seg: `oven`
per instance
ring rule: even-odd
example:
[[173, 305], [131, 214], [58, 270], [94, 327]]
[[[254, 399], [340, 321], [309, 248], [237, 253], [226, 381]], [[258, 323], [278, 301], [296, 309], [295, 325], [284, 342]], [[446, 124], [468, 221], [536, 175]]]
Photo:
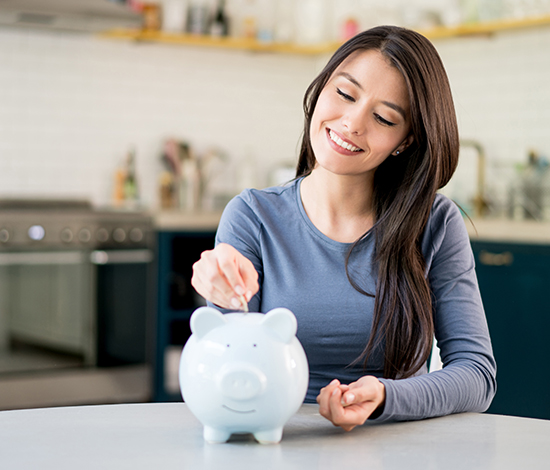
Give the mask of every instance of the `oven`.
[[[135, 211], [119, 211], [97, 210], [85, 201], [33, 201], [12, 200], [0, 202], [0, 384], [14, 377], [58, 376], [61, 371], [67, 379], [67, 371], [98, 370], [117, 372], [131, 366], [149, 366], [152, 359], [151, 334], [153, 329], [154, 239], [152, 219], [147, 213]], [[107, 377], [106, 382], [117, 380], [116, 375]], [[0, 409], [10, 408], [9, 404], [3, 406], [0, 398]], [[142, 378], [148, 381], [148, 371]]]

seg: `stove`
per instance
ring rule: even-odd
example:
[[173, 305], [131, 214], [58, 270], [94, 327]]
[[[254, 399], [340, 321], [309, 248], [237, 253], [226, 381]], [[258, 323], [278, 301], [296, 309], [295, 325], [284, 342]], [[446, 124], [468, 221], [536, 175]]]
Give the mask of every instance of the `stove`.
[[[152, 321], [154, 304], [152, 300], [154, 245], [154, 233], [152, 217], [146, 211], [105, 209], [93, 207], [87, 200], [21, 199], [0, 199], [0, 365], [5, 364], [4, 371], [15, 372], [19, 352], [45, 354], [56, 357], [55, 363], [97, 367], [106, 367], [135, 364], [144, 364], [150, 360], [148, 332]], [[45, 360], [36, 360], [36, 369], [43, 370]], [[25, 370], [32, 370], [31, 362], [25, 359]], [[67, 361], [58, 360], [60, 354], [66, 355]]]
[[93, 208], [89, 201], [73, 200], [34, 200], [12, 199], [10, 200], [0, 200], [0, 251], [44, 249], [123, 249], [145, 247], [150, 247], [153, 241], [152, 218], [146, 211], [103, 210]]

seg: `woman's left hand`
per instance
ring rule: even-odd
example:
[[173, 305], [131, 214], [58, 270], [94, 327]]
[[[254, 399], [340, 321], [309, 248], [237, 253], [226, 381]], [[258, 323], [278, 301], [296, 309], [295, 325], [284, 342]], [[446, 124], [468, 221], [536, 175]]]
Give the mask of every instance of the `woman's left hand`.
[[375, 376], [364, 376], [357, 381], [348, 385], [342, 384], [336, 379], [322, 389], [317, 397], [317, 402], [319, 405], [319, 411], [321, 415], [330, 421], [336, 426], [340, 426], [346, 431], [350, 431], [358, 425], [362, 425], [374, 411], [385, 403], [385, 387]]

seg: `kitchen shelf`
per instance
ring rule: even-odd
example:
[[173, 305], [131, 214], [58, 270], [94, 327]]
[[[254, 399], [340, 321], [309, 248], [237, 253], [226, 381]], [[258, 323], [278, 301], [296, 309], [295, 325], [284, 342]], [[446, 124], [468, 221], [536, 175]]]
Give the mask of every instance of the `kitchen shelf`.
[[[107, 39], [133, 41], [139, 43], [153, 43], [170, 44], [186, 46], [195, 46], [218, 49], [226, 49], [287, 54], [312, 55], [327, 54], [334, 52], [341, 44], [337, 42], [330, 42], [312, 45], [304, 45], [285, 43], [267, 43], [248, 38], [214, 38], [207, 36], [202, 36], [154, 31], [130, 29], [115, 29], [100, 33], [100, 37]], [[419, 30], [419, 32], [432, 40], [470, 36], [480, 36], [491, 35], [501, 31], [530, 28], [550, 25], [550, 15], [520, 19], [504, 19], [487, 22], [460, 25], [455, 27], [436, 27], [431, 29]]]
[[198, 46], [210, 48], [223, 49], [242, 50], [256, 52], [264, 52], [288, 54], [311, 55], [315, 55], [335, 51], [340, 44], [335, 42], [310, 45], [304, 45], [268, 42], [263, 42], [248, 38], [235, 38], [231, 37], [217, 38], [187, 34], [169, 33], [159, 31], [155, 31], [124, 29], [116, 29], [101, 33], [100, 37], [117, 40], [127, 40], [145, 43], [158, 43], [191, 46]]
[[467, 36], [490, 35], [498, 32], [517, 29], [525, 29], [535, 27], [546, 26], [550, 26], [550, 15], [541, 16], [519, 19], [502, 19], [488, 22], [467, 24], [460, 25], [453, 27], [438, 27], [427, 30], [418, 31], [430, 39], [440, 39]]

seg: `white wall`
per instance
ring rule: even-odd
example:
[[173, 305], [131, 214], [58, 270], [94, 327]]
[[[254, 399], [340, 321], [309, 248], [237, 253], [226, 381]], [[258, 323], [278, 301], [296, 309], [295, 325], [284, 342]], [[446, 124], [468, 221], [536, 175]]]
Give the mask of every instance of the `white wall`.
[[[514, 169], [515, 163], [526, 164], [528, 151], [532, 149], [550, 160], [550, 27], [510, 31], [490, 37], [464, 38], [457, 40], [439, 40], [436, 44], [448, 71], [454, 96], [462, 138], [478, 140], [485, 149], [487, 157], [487, 182], [489, 195], [501, 200], [505, 198], [510, 183], [518, 179], [518, 172]], [[463, 164], [470, 164], [470, 188], [475, 185], [474, 155], [463, 153]], [[462, 169], [461, 174], [466, 176], [469, 171]]]
[[[268, 171], [279, 162], [295, 159], [302, 125], [301, 100], [306, 87], [322, 65], [320, 59], [311, 57], [211, 50], [196, 48], [106, 41], [86, 36], [27, 30], [0, 29], [0, 197], [26, 195], [87, 196], [99, 205], [109, 201], [114, 170], [131, 144], [136, 144], [140, 182], [145, 203], [156, 204], [161, 144], [166, 137], [173, 136], [188, 140], [200, 151], [210, 146], [221, 147], [236, 163], [248, 153], [255, 156], [265, 184]], [[502, 176], [511, 177], [510, 164], [524, 161], [530, 147], [550, 157], [550, 27], [507, 32], [491, 37], [439, 40], [435, 43], [445, 62], [453, 88], [462, 137], [478, 139], [485, 147], [490, 165], [499, 167], [491, 174], [499, 191], [505, 190]]]
[[156, 182], [160, 169], [159, 157], [164, 138], [172, 136], [188, 140], [199, 152], [214, 145], [227, 152], [235, 162], [249, 154], [257, 158], [260, 177], [280, 161], [294, 159], [302, 125], [301, 99], [304, 91], [314, 74], [314, 60], [306, 57], [212, 50], [108, 41], [86, 36], [23, 30], [0, 29], [0, 197], [22, 195], [85, 196], [100, 204], [108, 202], [111, 197], [113, 174], [131, 144], [136, 144], [138, 169], [144, 201], [154, 203], [157, 198]]

